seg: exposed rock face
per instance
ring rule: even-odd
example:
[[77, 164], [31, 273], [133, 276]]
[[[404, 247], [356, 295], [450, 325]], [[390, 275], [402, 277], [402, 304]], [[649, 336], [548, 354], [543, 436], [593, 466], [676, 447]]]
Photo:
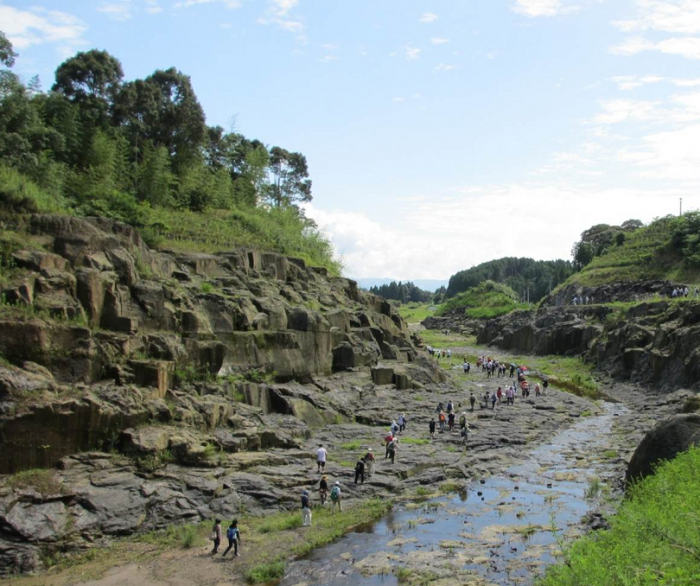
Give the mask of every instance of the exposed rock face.
[[[0, 478], [0, 575], [40, 568], [41, 554], [85, 548], [101, 538], [165, 527], [173, 522], [235, 516], [244, 510], [258, 514], [297, 506], [298, 488], [317, 481], [311, 474], [314, 447], [307, 444], [312, 434], [348, 421], [348, 442], [357, 433], [356, 420], [381, 424], [397, 409], [396, 394], [425, 388], [440, 389], [447, 376], [431, 361], [418, 358], [406, 325], [389, 302], [360, 291], [354, 281], [329, 276], [326, 271], [280, 255], [241, 249], [213, 255], [150, 251], [133, 228], [106, 220], [35, 215], [13, 217], [11, 229], [25, 234], [28, 249], [13, 252], [15, 267], [0, 286], [0, 296], [10, 303], [0, 306], [0, 475], [37, 468], [46, 470]], [[381, 389], [381, 406], [367, 411], [368, 400], [375, 401]], [[377, 368], [386, 374], [374, 381]]]
[[478, 342], [513, 351], [543, 355], [552, 354], [581, 356], [596, 363], [600, 369], [617, 378], [666, 390], [698, 387], [700, 383], [700, 303], [694, 300], [678, 304], [664, 301], [638, 303], [627, 309], [615, 309], [609, 306], [546, 307], [532, 312], [518, 312], [482, 323], [477, 338]]
[[604, 316], [609, 310], [605, 308], [588, 307], [588, 308], [541, 309], [537, 311], [522, 311], [484, 322], [479, 330], [477, 338], [478, 343], [494, 345], [504, 349], [541, 355], [578, 355], [588, 352], [603, 330], [603, 325], [594, 321]]
[[[15, 230], [26, 231], [29, 248], [12, 254], [17, 269], [0, 291], [0, 295], [17, 307], [0, 313], [0, 354], [16, 366], [31, 361], [46, 368], [50, 381], [40, 374], [9, 368], [0, 370], [0, 400], [6, 401], [0, 413], [0, 474], [31, 467], [54, 465], [60, 457], [80, 450], [103, 449], [120, 431], [159, 417], [175, 418], [152, 405], [171, 390], [197, 380], [224, 377], [310, 382], [314, 377], [376, 365], [380, 359], [410, 363], [416, 354], [404, 323], [389, 302], [360, 291], [354, 281], [330, 277], [325, 270], [306, 266], [303, 261], [269, 253], [242, 249], [214, 255], [204, 254], [161, 253], [150, 250], [133, 228], [109, 220], [38, 215], [16, 218]], [[411, 383], [406, 375], [395, 380], [406, 389]], [[59, 398], [47, 396], [59, 384]], [[116, 387], [104, 387], [103, 380], [114, 380]]]
[[684, 415], [677, 415], [661, 423], [647, 434], [639, 445], [628, 465], [626, 477], [628, 482], [641, 479], [653, 473], [655, 465], [664, 460], [672, 460], [678, 453], [686, 451], [692, 446], [700, 445], [700, 414], [686, 414]]
[[542, 300], [541, 305], [548, 307], [561, 307], [571, 305], [575, 297], [585, 297], [592, 298], [595, 303], [605, 303], [639, 301], [658, 296], [669, 297], [675, 287], [686, 287], [686, 284], [662, 280], [621, 282], [595, 286], [585, 286], [574, 284], [554, 292]]

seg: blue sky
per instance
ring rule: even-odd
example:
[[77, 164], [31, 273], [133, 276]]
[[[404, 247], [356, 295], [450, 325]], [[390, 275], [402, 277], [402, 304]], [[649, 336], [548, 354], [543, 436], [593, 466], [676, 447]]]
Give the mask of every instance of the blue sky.
[[105, 49], [121, 60], [127, 79], [144, 77], [156, 69], [174, 66], [191, 76], [209, 123], [235, 128], [249, 137], [304, 153], [309, 161], [315, 196], [307, 211], [328, 233], [345, 262], [347, 274], [354, 277], [443, 278], [480, 262], [505, 255], [565, 259], [580, 232], [596, 223], [618, 223], [633, 217], [645, 221], [677, 211], [680, 196], [686, 209], [698, 208], [700, 176], [700, 0], [179, 0], [0, 0], [0, 26], [21, 53], [15, 69], [27, 78], [37, 74], [48, 88], [58, 63], [78, 50]]

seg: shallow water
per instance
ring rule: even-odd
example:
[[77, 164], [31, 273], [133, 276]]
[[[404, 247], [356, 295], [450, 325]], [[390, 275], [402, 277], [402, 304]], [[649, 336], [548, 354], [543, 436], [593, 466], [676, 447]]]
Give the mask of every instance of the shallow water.
[[561, 541], [573, 538], [580, 533], [580, 519], [596, 504], [584, 497], [592, 477], [612, 472], [613, 465], [592, 456], [599, 455], [607, 449], [613, 420], [626, 409], [618, 404], [604, 403], [602, 415], [579, 419], [571, 428], [554, 436], [550, 443], [531, 450], [523, 463], [512, 467], [503, 475], [472, 482], [458, 495], [434, 499], [421, 504], [396, 507], [389, 515], [364, 531], [351, 533], [334, 543], [313, 553], [305, 559], [290, 564], [281, 584], [287, 586], [302, 584], [306, 586], [392, 586], [398, 583], [391, 569], [402, 565], [415, 572], [443, 577], [453, 576], [463, 578], [473, 572], [473, 584], [531, 584], [547, 564], [553, 563]]

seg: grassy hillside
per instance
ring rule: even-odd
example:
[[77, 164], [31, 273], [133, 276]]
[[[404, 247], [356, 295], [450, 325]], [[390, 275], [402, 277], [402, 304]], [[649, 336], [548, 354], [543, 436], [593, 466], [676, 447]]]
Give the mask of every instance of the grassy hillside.
[[700, 449], [696, 448], [661, 466], [654, 477], [648, 478], [633, 489], [629, 498], [623, 502], [616, 517], [612, 521], [612, 530], [597, 532], [575, 542], [564, 554], [564, 564], [549, 568], [538, 586], [565, 586], [682, 585], [700, 585], [700, 534], [698, 530], [700, 502]]
[[[103, 214], [121, 220], [129, 220], [138, 226], [149, 245], [156, 248], [165, 248], [212, 253], [240, 246], [273, 251], [304, 259], [309, 265], [325, 267], [333, 274], [340, 274], [342, 268], [339, 262], [333, 259], [332, 247], [322, 234], [294, 207], [252, 207], [224, 209], [209, 209], [202, 212], [170, 209], [141, 204], [132, 209], [119, 210], [118, 205], [105, 210]], [[80, 215], [80, 211], [67, 200], [49, 193], [15, 170], [0, 165], [0, 206], [12, 212], [34, 212], [73, 215]]]
[[571, 276], [560, 288], [572, 284], [595, 286], [613, 282], [660, 279], [694, 283], [700, 281], [700, 266], [693, 257], [695, 253], [693, 236], [698, 237], [695, 225], [696, 216], [692, 214], [685, 214], [682, 218], [672, 217], [662, 218], [629, 234], [621, 245], [612, 245], [603, 255], [596, 257], [579, 272]]
[[517, 309], [528, 309], [529, 305], [518, 302], [518, 295], [508, 286], [488, 280], [450, 299], [440, 307], [436, 314], [442, 315], [449, 311], [457, 309], [463, 309], [466, 316], [471, 318], [486, 319], [506, 314]]

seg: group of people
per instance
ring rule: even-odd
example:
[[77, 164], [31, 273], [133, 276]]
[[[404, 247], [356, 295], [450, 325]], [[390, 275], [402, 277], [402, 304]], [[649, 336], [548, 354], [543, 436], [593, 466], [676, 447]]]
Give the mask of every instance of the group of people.
[[[222, 555], [223, 558], [233, 547], [234, 551], [234, 556], [238, 557], [241, 538], [240, 531], [238, 527], [238, 522], [235, 518], [230, 524], [226, 532], [226, 536], [228, 541], [228, 546]], [[211, 555], [216, 555], [223, 539], [222, 520], [217, 518], [212, 530], [211, 541], [213, 541], [213, 548]]]
[[[690, 293], [689, 289], [686, 285], [685, 287], [674, 287], [671, 293], [671, 298], [678, 298], [682, 297], [687, 298]], [[700, 291], [696, 285], [694, 292], [694, 297], [697, 298], [700, 296]]]
[[[450, 434], [454, 433], [456, 416], [456, 411], [453, 403], [450, 399], [445, 407], [441, 401], [435, 410], [438, 415], [439, 429], [439, 433], [443, 433], [447, 430]], [[467, 415], [464, 411], [459, 418], [460, 437], [461, 435], [464, 447], [465, 451], [468, 439], [468, 433], [470, 429], [467, 419]], [[431, 439], [434, 439], [437, 425], [434, 417], [432, 417], [429, 423], [429, 434]], [[473, 409], [473, 401], [472, 403], [472, 411]]]
[[449, 349], [436, 349], [431, 346], [427, 346], [427, 350], [430, 356], [440, 360], [441, 358], [445, 358], [450, 359], [452, 355], [452, 351]]
[[517, 368], [515, 364], [506, 365], [507, 364], [491, 357], [479, 356], [477, 360], [477, 368], [481, 368], [482, 372], [485, 372], [488, 379], [494, 376], [505, 377], [508, 370], [510, 378], [514, 378]]

